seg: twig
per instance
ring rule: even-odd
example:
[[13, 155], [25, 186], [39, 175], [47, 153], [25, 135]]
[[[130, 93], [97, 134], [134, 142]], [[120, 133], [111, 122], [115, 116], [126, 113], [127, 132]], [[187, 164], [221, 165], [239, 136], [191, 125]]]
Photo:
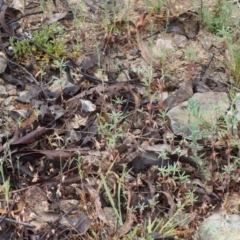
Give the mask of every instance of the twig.
[[9, 24], [10, 24], [19, 20], [28, 16], [39, 14], [43, 13], [43, 11], [36, 11], [38, 12], [28, 13], [19, 17], [8, 22], [6, 23]]
[[24, 222], [17, 221], [9, 218], [5, 218], [5, 221], [12, 223], [13, 223], [25, 226], [30, 228], [34, 228], [37, 226]]
[[10, 62], [11, 63], [22, 69], [26, 74], [30, 76], [30, 77], [34, 82], [35, 83], [39, 86], [40, 86], [40, 85], [37, 80], [36, 80], [32, 74], [23, 67], [15, 62], [11, 60], [10, 60], [7, 58], [1, 57], [3, 58]]
[[206, 72], [209, 68], [214, 58], [214, 53], [211, 57], [210, 61], [209, 61], [208, 65], [203, 68], [200, 75], [200, 79], [201, 81]]
[[148, 36], [141, 38], [144, 40], [145, 40], [160, 33], [160, 30], [157, 31], [153, 33]]

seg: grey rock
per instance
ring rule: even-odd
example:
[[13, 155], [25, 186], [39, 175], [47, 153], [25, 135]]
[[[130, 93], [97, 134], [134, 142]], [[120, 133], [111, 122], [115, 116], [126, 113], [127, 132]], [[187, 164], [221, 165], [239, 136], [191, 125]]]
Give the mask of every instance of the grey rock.
[[[6, 84], [5, 87], [6, 91], [9, 91], [13, 89], [17, 89], [15, 88], [17, 87], [11, 84]], [[0, 85], [1, 85], [1, 84], [0, 83]]]
[[0, 74], [5, 72], [5, 70], [7, 66], [7, 59], [6, 55], [2, 52], [0, 52]]
[[70, 83], [67, 78], [67, 75], [64, 74], [61, 78], [61, 79], [53, 81], [53, 82], [49, 88], [50, 91], [55, 92], [61, 92], [63, 88], [74, 86], [74, 84]]
[[173, 52], [174, 48], [174, 47], [171, 39], [166, 39], [158, 38], [156, 41], [156, 47], [157, 49], [166, 50], [172, 50]]
[[204, 240], [208, 239], [215, 240], [230, 240], [228, 239], [236, 240], [240, 240], [240, 227], [239, 229], [240, 221], [240, 216], [236, 214], [225, 216], [223, 216], [220, 212], [216, 212], [211, 215], [211, 216], [204, 220], [202, 224], [199, 227], [198, 234], [197, 232], [198, 238], [200, 240]]
[[0, 85], [4, 85], [5, 83], [5, 82], [1, 77], [0, 79]]
[[92, 112], [96, 110], [96, 105], [91, 102], [92, 101], [86, 100], [81, 99], [80, 101], [81, 101], [82, 106], [82, 110], [85, 112]]
[[174, 43], [180, 48], [185, 48], [188, 42], [188, 40], [186, 36], [182, 35], [174, 35]]
[[[168, 114], [173, 132], [178, 135], [190, 136], [191, 134], [190, 128], [190, 124], [196, 123], [200, 130], [206, 129], [207, 126], [214, 126], [219, 118], [221, 116], [226, 113], [230, 106], [229, 100], [227, 94], [224, 92], [207, 92], [205, 93], [197, 93], [192, 96], [188, 101], [181, 104], [181, 106], [177, 106], [169, 110]], [[194, 111], [189, 111], [190, 103], [195, 103]]]
[[116, 214], [113, 209], [114, 208], [108, 207], [104, 207], [103, 209], [104, 215], [105, 215], [107, 219], [109, 224], [108, 227], [107, 226], [109, 232], [114, 232], [116, 229], [117, 224], [118, 226], [118, 218]]
[[137, 56], [139, 53], [139, 49], [137, 48], [132, 48], [134, 49], [130, 49], [129, 54], [129, 55], [133, 56]]
[[8, 94], [4, 86], [2, 85], [0, 85], [0, 98], [5, 98], [9, 95]]
[[138, 48], [134, 48], [130, 50], [127, 55], [127, 59], [130, 61], [132, 61], [138, 58], [140, 54], [140, 52]]

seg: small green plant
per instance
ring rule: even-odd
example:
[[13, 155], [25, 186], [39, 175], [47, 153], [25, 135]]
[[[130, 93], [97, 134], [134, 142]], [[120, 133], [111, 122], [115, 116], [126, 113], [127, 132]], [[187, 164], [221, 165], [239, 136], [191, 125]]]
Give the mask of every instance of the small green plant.
[[[64, 32], [63, 28], [59, 27], [55, 24], [53, 24], [49, 26], [43, 26], [40, 31], [35, 31], [32, 38], [28, 38], [21, 40], [15, 40], [14, 38], [10, 38], [9, 40], [10, 44], [13, 48], [13, 51], [15, 55], [15, 57], [20, 57], [24, 55], [29, 57], [32, 53], [36, 53], [38, 51], [42, 52], [41, 48], [45, 50], [45, 52], [52, 54], [57, 57], [59, 57], [63, 55], [65, 46], [63, 41], [60, 36], [63, 36]], [[58, 33], [58, 37], [56, 36]]]
[[[158, 233], [163, 235], [167, 237], [168, 236], [174, 236], [176, 235], [178, 226], [182, 223], [190, 218], [189, 216], [184, 218], [181, 218], [180, 222], [177, 216], [181, 216], [184, 208], [185, 208], [186, 204], [185, 203], [181, 203], [181, 201], [178, 201], [176, 205], [176, 210], [174, 214], [169, 218], [168, 219], [164, 217], [160, 218], [158, 217], [153, 219], [149, 218], [148, 221], [143, 222], [143, 225], [137, 226], [127, 235], [129, 240], [130, 239], [137, 239], [141, 240], [146, 239], [150, 240], [154, 239], [151, 234], [154, 233]], [[191, 193], [187, 193], [187, 197], [186, 195], [188, 205], [193, 204], [196, 199], [192, 197]], [[147, 205], [141, 205], [136, 208], [140, 208], [145, 209]], [[191, 199], [193, 201], [190, 203]]]
[[208, 7], [202, 4], [201, 8], [196, 10], [197, 12], [201, 17], [204, 25], [211, 31], [215, 34], [218, 34], [224, 29], [228, 31], [230, 30], [230, 25], [232, 24], [232, 20], [231, 15], [233, 10], [233, 6], [229, 1], [221, 0], [216, 0], [212, 11], [210, 11]]
[[97, 124], [98, 132], [101, 137], [101, 138], [106, 140], [106, 144], [109, 149], [114, 149], [119, 138], [123, 136], [123, 131], [121, 127], [119, 125], [120, 122], [125, 118], [122, 112], [118, 112], [114, 111], [113, 112], [108, 114], [109, 120], [111, 121], [105, 122], [103, 123], [99, 114], [97, 116]]
[[[128, 173], [126, 171], [126, 166], [124, 166], [123, 169], [121, 177], [118, 182], [117, 187], [116, 198], [116, 202], [115, 200], [111, 193], [111, 188], [108, 186], [106, 178], [102, 173], [100, 174], [101, 182], [102, 184], [108, 199], [118, 219], [118, 223], [119, 223], [121, 227], [123, 224], [122, 208], [121, 197], [122, 192], [124, 189], [124, 181]], [[110, 166], [110, 168], [109, 171], [111, 168]], [[117, 205], [116, 203], [117, 201]]]
[[145, 0], [145, 3], [149, 10], [149, 11], [154, 12], [159, 12], [159, 11], [165, 3], [167, 1], [165, 0], [159, 0], [155, 3], [152, 2], [152, 0]]
[[229, 54], [227, 62], [226, 60], [226, 65], [228, 69], [229, 69], [231, 74], [234, 78], [236, 85], [237, 89], [238, 88], [240, 87], [240, 50], [238, 44], [229, 44]]
[[122, 104], [126, 102], [126, 101], [123, 97], [123, 96], [119, 97], [115, 97], [117, 98], [112, 100], [115, 104]]
[[195, 49], [188, 47], [184, 50], [184, 55], [186, 60], [190, 62], [195, 62], [196, 60], [196, 53]]
[[60, 74], [64, 74], [65, 72], [65, 68], [66, 70], [67, 64], [69, 62], [65, 62], [64, 59], [61, 59], [61, 61], [57, 60], [54, 60], [54, 65], [55, 65], [58, 70], [59, 68]]
[[157, 169], [159, 173], [163, 179], [167, 180], [167, 179], [174, 183], [175, 186], [177, 181], [178, 183], [179, 181], [183, 183], [187, 183], [189, 181], [189, 177], [180, 171], [182, 171], [180, 166], [175, 163], [175, 164], [167, 166], [168, 167], [163, 167], [161, 168], [157, 167]]
[[151, 83], [152, 85], [153, 79], [153, 75], [154, 71], [152, 67], [150, 66], [149, 66], [145, 68], [137, 68], [136, 71], [137, 73], [142, 75], [141, 81], [142, 85], [146, 87], [150, 87]]
[[9, 202], [9, 199], [10, 195], [9, 197], [10, 183], [10, 178], [9, 178], [6, 180], [5, 178], [3, 166], [3, 159], [0, 159], [0, 176], [3, 184], [1, 185], [0, 186], [0, 192], [3, 192], [4, 194], [5, 200], [8, 206]]

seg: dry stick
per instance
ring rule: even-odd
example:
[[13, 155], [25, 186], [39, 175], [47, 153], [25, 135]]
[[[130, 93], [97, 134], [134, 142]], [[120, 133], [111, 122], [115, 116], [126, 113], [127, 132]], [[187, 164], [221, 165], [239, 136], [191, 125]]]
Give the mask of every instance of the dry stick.
[[28, 16], [34, 15], [41, 14], [44, 12], [42, 11], [36, 11], [38, 12], [28, 13], [19, 17], [8, 22], [6, 23], [9, 24], [10, 24], [19, 20]]
[[3, 58], [13, 64], [22, 69], [26, 74], [30, 76], [30, 77], [34, 82], [35, 83], [39, 86], [41, 85], [37, 82], [37, 81], [32, 74], [23, 67], [15, 62], [9, 59], [2, 57]]
[[34, 228], [37, 227], [33, 225], [28, 223], [24, 222], [17, 221], [9, 218], [5, 218], [4, 220], [11, 223], [15, 223], [16, 224], [25, 226], [30, 228]]

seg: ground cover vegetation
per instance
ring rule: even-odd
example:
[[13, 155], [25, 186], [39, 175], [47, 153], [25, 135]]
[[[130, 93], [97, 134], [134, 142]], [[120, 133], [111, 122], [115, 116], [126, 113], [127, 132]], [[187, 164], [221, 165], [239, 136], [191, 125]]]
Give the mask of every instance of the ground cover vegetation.
[[[116, 0], [20, 1], [16, 0], [13, 4], [1, 1], [1, 62], [0, 101], [1, 105], [0, 136], [0, 239], [7, 239], [181, 239], [204, 239], [198, 229], [202, 222], [217, 208], [225, 215], [239, 213], [240, 141], [239, 135], [240, 109], [240, 70], [239, 29], [240, 7], [238, 1], [215, 0], [211, 1], [144, 0], [140, 1]], [[179, 112], [172, 114], [184, 121], [176, 124], [170, 113], [177, 107]], [[218, 105], [218, 96], [226, 96], [226, 101]], [[196, 96], [205, 96], [207, 104], [199, 101]], [[212, 100], [210, 94], [216, 94]]]

